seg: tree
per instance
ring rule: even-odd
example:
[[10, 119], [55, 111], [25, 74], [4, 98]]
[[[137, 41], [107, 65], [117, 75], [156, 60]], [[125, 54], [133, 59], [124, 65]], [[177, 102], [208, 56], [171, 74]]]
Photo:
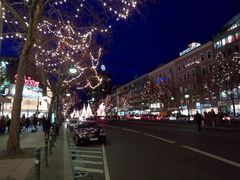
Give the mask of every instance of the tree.
[[[30, 54], [34, 52], [36, 48], [34, 46], [39, 34], [52, 34], [52, 29], [48, 28], [49, 23], [54, 26], [59, 26], [53, 21], [57, 19], [64, 25], [70, 24], [77, 29], [81, 29], [83, 27], [89, 27], [90, 33], [95, 31], [102, 32], [108, 32], [111, 27], [112, 19], [118, 20], [127, 18], [136, 7], [139, 1], [133, 0], [107, 2], [99, 0], [90, 2], [77, 0], [75, 1], [66, 1], [34, 0], [30, 1], [26, 0], [22, 1], [12, 1], [2, 0], [2, 10], [0, 13], [1, 20], [4, 19], [7, 29], [0, 37], [0, 39], [9, 38], [23, 44], [18, 67], [18, 76], [16, 84], [16, 91], [13, 104], [11, 127], [8, 141], [7, 150], [9, 154], [17, 154], [20, 152], [19, 135], [20, 114], [21, 108], [22, 94], [24, 82], [24, 77], [26, 73], [26, 69], [30, 61]], [[47, 28], [43, 31], [41, 30], [45, 27]], [[101, 42], [104, 39], [99, 38]], [[91, 86], [88, 80], [87, 81], [90, 87]], [[48, 55], [53, 55], [54, 52]], [[78, 47], [78, 44], [74, 45]]]
[[231, 100], [233, 108], [233, 114], [235, 117], [235, 104], [234, 99], [236, 98], [237, 92], [237, 88], [240, 82], [240, 58], [239, 53], [234, 52], [231, 56], [230, 54], [226, 59], [221, 52], [218, 52], [216, 56], [216, 57], [212, 72], [211, 74], [212, 80], [209, 84], [208, 87], [209, 92], [216, 95], [220, 98], [220, 94], [223, 93]]
[[164, 104], [164, 108], [167, 108], [168, 106], [168, 104], [174, 96], [174, 95], [166, 79], [164, 78], [159, 78], [161, 79], [154, 80], [150, 80], [144, 85], [144, 89], [142, 95], [143, 98], [148, 101], [153, 102], [159, 101]]

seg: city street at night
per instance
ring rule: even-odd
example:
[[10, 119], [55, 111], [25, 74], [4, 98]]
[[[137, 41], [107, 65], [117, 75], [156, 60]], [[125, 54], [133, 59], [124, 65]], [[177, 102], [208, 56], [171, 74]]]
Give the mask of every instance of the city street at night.
[[162, 1], [152, 0], [4, 0], [0, 0], [0, 180], [240, 180], [240, 0]]
[[[235, 180], [240, 177], [240, 160], [239, 151], [240, 129], [236, 129], [228, 130], [219, 128], [211, 129], [205, 129], [201, 132], [197, 131], [196, 125], [189, 126], [175, 125], [168, 125], [160, 123], [154, 124], [150, 123], [136, 122], [135, 123], [124, 121], [119, 122], [113, 121], [108, 122], [100, 122], [107, 134], [107, 140], [104, 149], [108, 167], [100, 166], [84, 169], [90, 172], [97, 180], [104, 179], [106, 170], [108, 171], [110, 178], [105, 180], [114, 179], [112, 180], [135, 179], [143, 180], [150, 179], [190, 179], [196, 179], [213, 180], [211, 179], [223, 180], [227, 179]], [[82, 150], [90, 148], [90, 152], [84, 151], [81, 155], [97, 155], [91, 148], [97, 148], [102, 149], [100, 145], [95, 144], [81, 147], [71, 146], [74, 149]], [[81, 167], [88, 167], [88, 162], [84, 165], [77, 165]], [[101, 167], [102, 171], [98, 170]]]

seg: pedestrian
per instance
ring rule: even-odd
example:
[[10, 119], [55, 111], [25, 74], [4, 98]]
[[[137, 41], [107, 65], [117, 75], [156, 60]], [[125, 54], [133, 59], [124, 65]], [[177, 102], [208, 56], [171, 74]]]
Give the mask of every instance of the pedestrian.
[[222, 126], [222, 122], [224, 115], [221, 111], [220, 109], [217, 116], [217, 124], [220, 126]]
[[8, 130], [8, 134], [10, 132], [11, 120], [9, 117], [6, 121], [6, 125]]
[[25, 130], [25, 125], [26, 121], [25, 114], [23, 114], [20, 120], [20, 132], [21, 132]]
[[209, 117], [212, 122], [212, 126], [215, 127], [216, 125], [216, 117], [217, 119], [215, 111], [214, 112], [213, 108], [209, 114]]
[[201, 114], [197, 111], [194, 117], [194, 119], [196, 122], [198, 127], [198, 131], [201, 131], [202, 127], [201, 128], [202, 124], [203, 118]]
[[30, 126], [30, 120], [28, 116], [25, 121], [25, 130], [27, 131]]
[[49, 135], [51, 127], [51, 118], [47, 118], [49, 119], [46, 119], [44, 124], [45, 128], [44, 127], [45, 131], [45, 138], [49, 138]]

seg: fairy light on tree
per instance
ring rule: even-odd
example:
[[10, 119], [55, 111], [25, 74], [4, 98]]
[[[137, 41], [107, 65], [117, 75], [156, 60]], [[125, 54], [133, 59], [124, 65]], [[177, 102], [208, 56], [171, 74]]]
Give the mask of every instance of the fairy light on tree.
[[167, 79], [166, 81], [164, 77], [164, 79], [150, 80], [145, 83], [144, 88], [142, 94], [142, 96], [143, 100], [151, 102], [154, 102], [159, 101], [163, 103], [165, 108], [168, 107], [168, 102], [170, 102], [171, 98], [175, 97], [174, 96], [169, 85], [168, 86]]
[[[11, 39], [23, 44], [18, 67], [18, 77], [16, 85], [16, 94], [14, 98], [10, 133], [8, 141], [7, 150], [9, 154], [17, 154], [20, 152], [19, 133], [20, 116], [22, 96], [24, 76], [25, 76], [27, 67], [30, 62], [30, 53], [34, 54], [37, 48], [42, 49], [42, 53], [47, 52], [49, 56], [46, 61], [50, 59], [50, 57], [55, 55], [59, 56], [58, 51], [45, 49], [35, 41], [39, 39], [39, 34], [46, 35], [52, 34], [52, 28], [48, 27], [48, 22], [52, 26], [59, 26], [53, 21], [61, 19], [59, 23], [63, 23], [64, 25], [69, 24], [77, 29], [81, 29], [83, 27], [89, 27], [90, 30], [88, 36], [91, 37], [92, 32], [104, 33], [108, 32], [112, 26], [113, 19], [119, 20], [121, 19], [125, 19], [136, 9], [138, 2], [143, 2], [139, 0], [122, 0], [118, 2], [114, 2], [110, 0], [101, 0], [89, 2], [84, 0], [78, 0], [74, 1], [66, 0], [56, 0], [52, 1], [48, 0], [21, 0], [13, 1], [1, 0], [2, 5], [0, 13], [0, 17], [4, 24], [7, 30], [0, 35], [0, 39]], [[59, 39], [61, 36], [64, 43], [73, 49], [80, 49], [79, 44], [83, 50], [85, 47], [80, 43], [72, 44], [67, 44], [69, 37], [63, 36], [59, 33]], [[57, 58], [61, 62], [49, 63], [49, 67], [55, 67], [68, 60], [68, 54], [60, 54], [65, 58]], [[90, 80], [87, 80], [87, 86], [94, 88], [97, 86], [90, 83]], [[61, 48], [61, 41], [59, 41], [59, 45]], [[67, 31], [71, 31], [70, 27]], [[73, 60], [72, 64], [76, 63]], [[103, 13], [107, 11], [109, 13]]]
[[239, 86], [240, 80], [240, 58], [239, 53], [235, 52], [230, 55], [226, 58], [225, 58], [221, 52], [217, 52], [215, 62], [211, 73], [212, 81], [208, 84], [207, 88], [208, 92], [209, 92], [214, 95], [218, 95], [219, 98], [222, 95], [218, 93], [220, 93], [224, 94], [231, 100], [233, 108], [233, 113], [235, 117], [236, 112], [235, 111], [235, 104], [234, 100], [237, 92], [237, 87]]

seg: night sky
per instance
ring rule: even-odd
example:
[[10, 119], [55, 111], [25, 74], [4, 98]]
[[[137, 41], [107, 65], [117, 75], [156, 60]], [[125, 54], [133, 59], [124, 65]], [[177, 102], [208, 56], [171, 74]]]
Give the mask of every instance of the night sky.
[[223, 25], [238, 13], [240, 12], [240, 0], [203, 0], [199, 1], [187, 0], [176, 1], [162, 0], [156, 3], [142, 7], [140, 10], [140, 14], [135, 14], [126, 21], [117, 23], [113, 28], [112, 37], [112, 41], [101, 61], [101, 63], [106, 64], [106, 71], [111, 74], [113, 85], [119, 85], [127, 83], [135, 78], [140, 76], [154, 69], [159, 65], [170, 61], [179, 56], [178, 53], [187, 48], [187, 45], [194, 41], [203, 44], [211, 40], [212, 40], [213, 35], [217, 33]]

